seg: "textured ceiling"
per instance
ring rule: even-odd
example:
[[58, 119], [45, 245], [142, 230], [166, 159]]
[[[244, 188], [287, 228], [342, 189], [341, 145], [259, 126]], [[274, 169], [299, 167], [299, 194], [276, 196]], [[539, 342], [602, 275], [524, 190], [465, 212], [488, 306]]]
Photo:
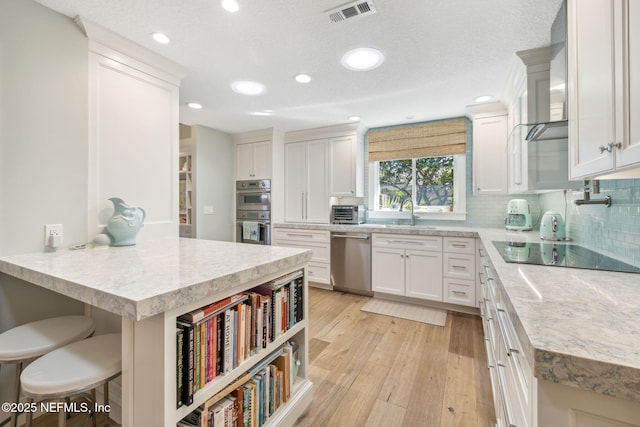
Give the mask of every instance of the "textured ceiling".
[[[509, 74], [516, 61], [515, 52], [548, 45], [551, 25], [562, 0], [373, 0], [378, 13], [333, 24], [323, 12], [344, 4], [344, 0], [239, 0], [241, 10], [234, 14], [222, 10], [219, 0], [35, 0], [43, 5], [71, 17], [80, 15], [176, 62], [189, 70], [180, 89], [180, 121], [187, 124], [200, 124], [231, 133], [273, 127], [286, 131], [345, 123], [349, 115], [358, 115], [367, 128], [464, 115], [466, 105], [473, 104], [476, 96], [488, 94], [498, 100], [503, 96]], [[339, 64], [342, 54], [353, 47], [376, 47], [386, 55], [386, 63], [372, 72], [348, 71]], [[252, 98], [231, 92], [230, 83], [235, 80], [256, 80], [268, 86], [267, 93]], [[157, 30], [171, 37], [171, 44], [160, 45], [151, 40], [150, 34]], [[292, 79], [299, 72], [313, 76], [313, 82], [303, 85]], [[203, 110], [192, 110], [184, 105], [191, 100], [204, 104]], [[254, 116], [249, 113], [273, 109], [273, 116]]]

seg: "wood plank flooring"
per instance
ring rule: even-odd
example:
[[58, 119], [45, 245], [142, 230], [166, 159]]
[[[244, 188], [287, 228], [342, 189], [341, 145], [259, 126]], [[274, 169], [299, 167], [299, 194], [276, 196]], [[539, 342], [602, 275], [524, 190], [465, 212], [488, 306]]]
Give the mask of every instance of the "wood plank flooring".
[[449, 313], [445, 326], [441, 327], [359, 311], [369, 298], [310, 287], [309, 306], [310, 327], [309, 376], [314, 384], [314, 397], [311, 407], [297, 422], [295, 427], [365, 427], [494, 427], [495, 419], [480, 318], [473, 316]]
[[[495, 418], [480, 319], [472, 316], [448, 313], [445, 327], [441, 327], [359, 311], [367, 301], [367, 297], [310, 288], [309, 303], [310, 331], [309, 376], [314, 384], [314, 398], [311, 406], [294, 427], [495, 427]], [[57, 423], [55, 415], [51, 414], [34, 420], [34, 427], [55, 427]]]

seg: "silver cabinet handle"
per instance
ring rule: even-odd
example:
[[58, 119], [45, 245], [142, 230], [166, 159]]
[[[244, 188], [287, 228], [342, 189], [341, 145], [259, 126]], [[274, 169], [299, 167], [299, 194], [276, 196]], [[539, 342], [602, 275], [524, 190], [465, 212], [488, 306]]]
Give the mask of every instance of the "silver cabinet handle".
[[395, 240], [387, 240], [387, 243], [392, 244], [398, 244], [417, 245], [422, 245], [425, 243], [423, 242], [413, 241]]
[[478, 250], [480, 257], [483, 257], [483, 259], [486, 255], [484, 250], [482, 249], [484, 248], [479, 248]]
[[466, 292], [458, 291], [453, 291], [451, 292], [457, 295], [467, 295], [467, 293]]
[[466, 244], [456, 243], [452, 243], [451, 246], [455, 248], [467, 248], [467, 245]]
[[503, 341], [507, 349], [507, 355], [511, 356], [511, 353], [519, 353], [518, 347], [514, 344], [506, 325], [507, 320], [503, 319], [507, 312], [497, 306], [497, 316], [498, 326], [500, 330]]
[[466, 270], [466, 267], [465, 266], [453, 265], [452, 264], [452, 268], [458, 270]]
[[600, 151], [600, 154], [602, 154], [606, 151], [610, 153], [613, 151], [613, 148], [621, 149], [622, 147], [622, 142], [618, 141], [619, 142], [610, 142], [606, 145], [601, 145], [598, 147]]
[[508, 427], [518, 427], [514, 422], [514, 418], [512, 412], [511, 404], [509, 395], [506, 393], [505, 386], [506, 380], [505, 380], [503, 371], [502, 371], [505, 367], [499, 360], [496, 364], [497, 368], [496, 370], [498, 379], [498, 385], [499, 391], [501, 395], [505, 412], [507, 424]]
[[332, 233], [331, 238], [337, 238], [354, 239], [365, 240], [369, 240], [370, 236], [365, 234], [359, 235], [345, 235], [337, 234], [333, 234]]
[[287, 236], [294, 237], [304, 237], [311, 238], [314, 236], [310, 234], [305, 234], [291, 233], [287, 233]]

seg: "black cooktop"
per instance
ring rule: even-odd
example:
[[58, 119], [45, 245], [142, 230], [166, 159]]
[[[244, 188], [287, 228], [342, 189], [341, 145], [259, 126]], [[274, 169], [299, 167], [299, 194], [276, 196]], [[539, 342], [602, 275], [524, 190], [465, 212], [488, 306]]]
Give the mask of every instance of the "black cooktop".
[[640, 273], [640, 268], [617, 260], [577, 245], [560, 242], [544, 242], [536, 243], [493, 241], [495, 247], [506, 262], [565, 267], [623, 272]]

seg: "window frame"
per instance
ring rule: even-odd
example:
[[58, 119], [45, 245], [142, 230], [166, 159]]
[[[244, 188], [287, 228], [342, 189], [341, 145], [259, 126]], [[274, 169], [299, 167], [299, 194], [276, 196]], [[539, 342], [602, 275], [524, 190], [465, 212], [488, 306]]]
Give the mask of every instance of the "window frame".
[[[466, 155], [463, 154], [453, 155], [454, 161], [454, 183], [453, 187], [454, 201], [454, 207], [453, 211], [434, 212], [423, 212], [413, 211], [418, 219], [441, 220], [453, 220], [462, 221], [466, 220]], [[404, 210], [403, 212], [386, 210], [378, 210], [377, 203], [379, 199], [379, 161], [369, 162], [368, 180], [369, 186], [368, 194], [369, 198], [368, 204], [369, 208], [368, 214], [368, 218], [375, 219], [384, 219], [397, 220], [410, 219], [410, 211]], [[415, 164], [415, 158], [412, 158], [412, 168]]]

